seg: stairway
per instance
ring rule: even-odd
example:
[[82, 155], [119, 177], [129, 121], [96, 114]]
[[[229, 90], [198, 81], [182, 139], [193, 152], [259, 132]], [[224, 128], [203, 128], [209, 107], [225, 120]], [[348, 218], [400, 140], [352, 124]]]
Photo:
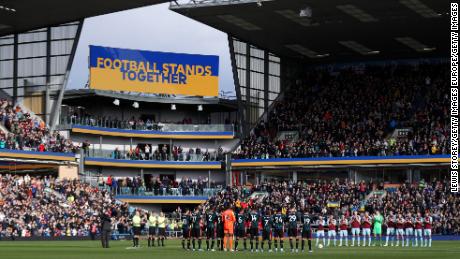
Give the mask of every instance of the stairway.
[[387, 192], [384, 190], [376, 190], [378, 191], [373, 191], [371, 192], [361, 201], [358, 209], [363, 211], [369, 200], [370, 199], [375, 197], [380, 200], [384, 198], [386, 196]]

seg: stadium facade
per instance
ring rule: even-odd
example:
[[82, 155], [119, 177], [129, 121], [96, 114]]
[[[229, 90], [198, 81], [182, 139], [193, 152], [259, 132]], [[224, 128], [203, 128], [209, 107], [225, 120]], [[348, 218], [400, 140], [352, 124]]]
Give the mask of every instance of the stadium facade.
[[[448, 22], [447, 8], [438, 1], [416, 1], [418, 5], [411, 5], [405, 1], [383, 1], [375, 5], [355, 0], [345, 1], [309, 1], [295, 0], [271, 1], [249, 0], [232, 1], [214, 0], [210, 1], [172, 1], [171, 10], [228, 33], [229, 47], [237, 99], [190, 97], [181, 98], [159, 95], [137, 95], [113, 91], [83, 90], [64, 90], [83, 23], [83, 18], [166, 1], [117, 1], [111, 8], [99, 3], [96, 8], [71, 15], [67, 7], [61, 6], [62, 15], [47, 20], [36, 14], [26, 25], [19, 16], [24, 14], [21, 6], [10, 5], [18, 11], [0, 19], [0, 83], [2, 97], [21, 107], [44, 122], [51, 130], [55, 129], [78, 146], [88, 145], [76, 154], [2, 149], [0, 155], [4, 172], [28, 172], [51, 171], [63, 177], [83, 177], [97, 185], [100, 177], [139, 177], [145, 181], [152, 177], [170, 177], [177, 180], [207, 178], [209, 192], [191, 200], [128, 191], [119, 194], [123, 200], [133, 203], [173, 204], [178, 203], [202, 203], [212, 191], [211, 181], [217, 185], [257, 183], [270, 178], [301, 180], [324, 178], [347, 178], [355, 180], [384, 179], [390, 182], [404, 180], [415, 181], [425, 178], [440, 177], [448, 171], [449, 156], [444, 155], [346, 158], [315, 158], [232, 159], [231, 154], [261, 121], [266, 121], [274, 103], [284, 97], [284, 92], [295, 87], [304, 71], [319, 67], [359, 66], [365, 63], [377, 64], [399, 60], [410, 63], [416, 60], [441, 60], [447, 56], [447, 39], [441, 29]], [[288, 139], [296, 136], [297, 132], [280, 132], [278, 137]], [[143, 118], [142, 126], [137, 124], [136, 118]], [[9, 130], [2, 125], [2, 131], [8, 134]], [[177, 154], [179, 146], [184, 154]], [[48, 1], [57, 5], [57, 1]]]

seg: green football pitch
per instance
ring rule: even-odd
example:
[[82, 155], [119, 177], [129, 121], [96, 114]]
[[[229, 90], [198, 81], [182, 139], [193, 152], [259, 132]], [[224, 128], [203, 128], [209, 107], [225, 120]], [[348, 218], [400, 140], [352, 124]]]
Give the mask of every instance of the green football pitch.
[[382, 259], [401, 258], [406, 259], [441, 258], [445, 259], [450, 258], [460, 259], [460, 241], [443, 241], [433, 242], [433, 247], [429, 248], [395, 247], [339, 247], [318, 249], [314, 249], [313, 253], [293, 253], [286, 251], [283, 253], [270, 253], [266, 252], [262, 253], [241, 252], [197, 252], [185, 251], [181, 248], [180, 241], [174, 240], [167, 240], [166, 246], [149, 248], [145, 246], [145, 241], [141, 242], [141, 247], [136, 249], [130, 249], [131, 241], [110, 241], [111, 248], [107, 249], [100, 248], [100, 242], [92, 241], [0, 241], [0, 258], [3, 259], [43, 259], [115, 259], [119, 258], [128, 259], [156, 258], [161, 259], [202, 258], [216, 259], [214, 258], [275, 258], [319, 258], [330, 259], [335, 258], [372, 259]]

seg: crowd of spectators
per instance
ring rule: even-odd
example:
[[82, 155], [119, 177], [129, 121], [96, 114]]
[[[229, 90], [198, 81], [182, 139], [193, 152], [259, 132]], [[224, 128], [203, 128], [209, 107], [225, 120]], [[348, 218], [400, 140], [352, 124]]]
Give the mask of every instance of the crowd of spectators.
[[[130, 220], [135, 208], [115, 199], [115, 194], [124, 187], [137, 188], [143, 188], [150, 191], [155, 195], [174, 195], [173, 188], [181, 191], [180, 195], [202, 195], [209, 184], [214, 188], [218, 187], [213, 182], [208, 184], [208, 179], [201, 179], [193, 180], [185, 177], [178, 182], [167, 177], [153, 177], [146, 183], [139, 177], [116, 178], [112, 176], [105, 178], [101, 176], [98, 180], [98, 186], [94, 186], [79, 180], [72, 180], [60, 179], [49, 176], [9, 175], [0, 175], [0, 238], [35, 237], [94, 237], [100, 232], [100, 214], [109, 211], [113, 221], [113, 229], [115, 234], [130, 234], [131, 229]], [[174, 212], [168, 213], [167, 230], [172, 235], [176, 235], [181, 228], [181, 217], [182, 211], [179, 206]], [[151, 212], [142, 210], [145, 215]]]
[[36, 117], [25, 111], [18, 105], [14, 106], [10, 101], [4, 99], [0, 101], [0, 119], [1, 123], [8, 132], [0, 131], [0, 149], [26, 150], [44, 152], [44, 151], [61, 152], [75, 152], [78, 148], [70, 140], [63, 137], [56, 131], [50, 132], [43, 121]]
[[[420, 64], [416, 66], [402, 65], [382, 67], [367, 67], [363, 69], [349, 68], [333, 72], [322, 70], [315, 71], [305, 77], [304, 81], [297, 81], [296, 85], [285, 92], [284, 98], [275, 104], [266, 121], [261, 121], [246, 139], [242, 140], [241, 147], [234, 153], [236, 158], [265, 158], [365, 156], [416, 155], [444, 154], [449, 153], [448, 137], [450, 133], [449, 121], [448, 64]], [[277, 139], [278, 134], [284, 131], [295, 131], [294, 139]], [[396, 129], [405, 129], [405, 134], [393, 136]]]
[[38, 177], [31, 177], [27, 175], [0, 175], [0, 237], [11, 236], [28, 237], [32, 236], [45, 237], [80, 236], [88, 236], [95, 235], [99, 228], [100, 213], [108, 212], [120, 221], [127, 220], [129, 213], [127, 204], [116, 201], [110, 193], [78, 180], [57, 179], [50, 176]]
[[169, 195], [178, 196], [201, 195], [207, 195], [213, 193], [209, 190], [214, 190], [219, 187], [215, 181], [211, 181], [207, 178], [199, 177], [193, 181], [191, 178], [185, 177], [179, 180], [165, 176], [162, 177], [150, 175], [144, 179], [138, 176], [134, 177], [115, 177], [111, 175], [107, 177], [99, 176], [97, 180], [99, 187], [109, 189], [113, 195], [119, 194], [124, 195], [156, 195], [165, 196]]
[[[193, 194], [189, 190], [197, 191], [192, 195], [200, 195], [200, 190], [204, 191], [208, 185], [219, 189], [204, 205], [204, 211], [208, 208], [222, 208], [232, 204], [239, 208], [254, 208], [261, 211], [268, 209], [281, 210], [285, 213], [291, 208], [299, 210], [308, 209], [313, 217], [323, 215], [350, 216], [353, 211], [365, 210], [372, 213], [376, 210], [382, 211], [384, 215], [391, 211], [404, 214], [429, 211], [433, 219], [433, 230], [435, 234], [460, 235], [460, 196], [448, 191], [449, 183], [444, 180], [434, 180], [429, 182], [403, 183], [389, 187], [379, 182], [354, 182], [347, 180], [321, 180], [292, 182], [271, 180], [255, 185], [238, 186], [222, 188], [204, 179], [194, 180], [187, 178], [175, 181], [167, 177], [162, 178], [152, 177], [146, 185], [139, 177], [129, 178], [100, 178], [98, 186], [93, 186], [78, 180], [57, 179], [50, 176], [32, 177], [28, 175], [1, 175], [0, 180], [0, 237], [62, 237], [67, 236], [80, 237], [95, 236], [99, 230], [100, 213], [109, 211], [113, 220], [113, 230], [118, 234], [130, 234], [130, 217], [136, 209], [114, 199], [114, 190], [131, 182], [149, 189], [157, 195], [169, 195], [172, 188], [180, 188], [184, 191], [183, 195]], [[174, 212], [168, 214], [167, 228], [172, 233], [180, 229], [182, 210], [179, 206]], [[148, 215], [148, 211], [142, 213]]]
[[[265, 181], [259, 185], [228, 187], [209, 199], [204, 208], [224, 208], [230, 205], [234, 205], [238, 208], [254, 208], [259, 211], [265, 211], [269, 209], [280, 210], [285, 213], [291, 208], [295, 208], [299, 211], [308, 210], [313, 217], [331, 215], [337, 218], [343, 215], [349, 218], [353, 211], [365, 210], [372, 214], [376, 209], [386, 215], [391, 211], [405, 215], [410, 212], [414, 215], [418, 212], [424, 213], [428, 210], [433, 218], [433, 230], [435, 234], [460, 235], [460, 196], [449, 191], [449, 183], [445, 181], [433, 180], [432, 182], [404, 183], [395, 188], [386, 189], [383, 183], [361, 181], [357, 183], [347, 180], [337, 180], [332, 181], [320, 180], [309, 182]], [[384, 190], [386, 195], [378, 195]]]
[[[141, 144], [143, 145], [138, 145], [134, 148], [130, 148], [126, 151], [122, 151], [117, 146], [114, 150], [110, 155], [110, 158], [115, 159], [140, 160], [172, 161], [221, 161], [224, 159], [224, 155], [222, 147], [218, 147], [215, 151], [209, 151], [208, 149], [196, 148], [188, 148], [188, 150], [184, 150], [183, 146], [173, 146], [173, 148], [170, 152], [168, 145], [162, 144], [158, 145], [157, 148], [149, 144]], [[89, 156], [89, 150], [88, 153]]]

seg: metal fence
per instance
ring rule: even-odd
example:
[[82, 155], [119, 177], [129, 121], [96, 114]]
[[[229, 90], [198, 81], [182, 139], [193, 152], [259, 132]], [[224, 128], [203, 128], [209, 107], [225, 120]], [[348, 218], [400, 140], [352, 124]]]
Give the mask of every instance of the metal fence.
[[[86, 157], [103, 158], [117, 159], [136, 160], [143, 160], [166, 161], [221, 161], [224, 159], [223, 155], [215, 151], [209, 152], [208, 155], [184, 152], [175, 156], [168, 153], [164, 154], [160, 154], [158, 158], [154, 152], [148, 153], [140, 153], [138, 156], [130, 154], [127, 150], [120, 150], [119, 148], [118, 153], [111, 150], [100, 149], [92, 147], [85, 154]], [[205, 150], [202, 151], [205, 152]]]
[[223, 189], [218, 187], [214, 188], [202, 188], [204, 189], [189, 187], [178, 187], [173, 188], [169, 187], [159, 188], [148, 188], [144, 186], [136, 187], [118, 187], [100, 186], [99, 188], [100, 190], [111, 191], [114, 195], [133, 196], [149, 196], [153, 197], [158, 196], [174, 196], [178, 197], [189, 196], [205, 196], [209, 197], [219, 194], [217, 193]]
[[104, 118], [88, 117], [66, 116], [62, 116], [60, 120], [60, 128], [70, 128], [74, 125], [90, 126], [94, 127], [111, 128], [121, 129], [153, 131], [176, 132], [234, 132], [234, 126], [231, 124], [182, 124], [149, 122], [137, 123], [128, 121], [114, 120]]

